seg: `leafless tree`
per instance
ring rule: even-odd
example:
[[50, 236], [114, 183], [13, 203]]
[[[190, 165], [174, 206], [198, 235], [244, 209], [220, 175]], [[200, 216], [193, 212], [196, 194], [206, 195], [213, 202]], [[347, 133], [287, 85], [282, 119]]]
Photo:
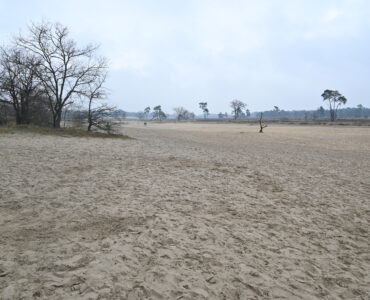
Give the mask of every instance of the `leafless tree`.
[[39, 24], [31, 24], [29, 27], [29, 35], [25, 37], [21, 35], [14, 40], [17, 46], [28, 51], [32, 54], [40, 61], [37, 76], [49, 100], [50, 109], [53, 117], [53, 126], [59, 129], [62, 116], [62, 112], [65, 106], [73, 102], [80, 93], [85, 90], [87, 85], [96, 81], [107, 68], [107, 64], [105, 59], [96, 57], [95, 54], [98, 47], [90, 44], [82, 48], [78, 47], [75, 41], [69, 37], [69, 33], [68, 28], [58, 23], [43, 22]]
[[243, 110], [246, 106], [247, 105], [243, 102], [239, 100], [236, 99], [230, 102], [230, 106], [232, 109], [232, 113], [234, 116], [235, 121], [237, 119], [242, 115], [243, 111]]
[[101, 130], [107, 131], [110, 133], [113, 129], [113, 123], [107, 119], [112, 115], [115, 110], [115, 107], [105, 104], [101, 104], [95, 107], [95, 101], [105, 99], [107, 95], [107, 92], [103, 85], [104, 85], [106, 78], [106, 74], [103, 74], [93, 82], [90, 83], [87, 88], [82, 94], [88, 98], [88, 105], [87, 118], [88, 126], [87, 130], [91, 131], [92, 127], [95, 127]]
[[193, 118], [195, 117], [194, 113], [190, 112], [183, 107], [177, 107], [173, 109], [175, 110], [176, 117], [178, 121], [183, 120], [195, 119]]
[[259, 122], [260, 128], [259, 133], [263, 133], [263, 129], [267, 127], [268, 125], [264, 123], [263, 124], [262, 117], [263, 119], [263, 114], [261, 111], [260, 116]]
[[88, 131], [91, 131], [91, 128], [94, 127], [98, 129], [106, 131], [110, 134], [115, 130], [115, 125], [118, 125], [109, 119], [115, 111], [115, 107], [107, 105], [108, 104], [103, 104], [99, 106], [90, 110], [89, 108], [88, 117]]
[[11, 47], [7, 48], [0, 48], [0, 102], [4, 103], [11, 104], [14, 109], [16, 117], [16, 124], [28, 124], [30, 121], [30, 110], [31, 100], [36, 100], [39, 93], [41, 95], [36, 75], [39, 66], [39, 62], [35, 56], [29, 54], [22, 49], [15, 47]]

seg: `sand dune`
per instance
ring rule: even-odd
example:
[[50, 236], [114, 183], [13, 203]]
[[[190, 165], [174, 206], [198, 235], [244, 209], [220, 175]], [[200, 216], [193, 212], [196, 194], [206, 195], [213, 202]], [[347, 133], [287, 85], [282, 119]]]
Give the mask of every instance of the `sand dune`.
[[264, 134], [257, 134], [257, 127], [237, 124], [155, 124], [130, 123], [121, 128], [124, 133], [136, 138], [131, 140], [42, 136], [27, 134], [0, 135], [0, 299], [304, 299], [370, 299], [370, 237], [369, 233], [370, 211], [370, 128], [269, 126]]

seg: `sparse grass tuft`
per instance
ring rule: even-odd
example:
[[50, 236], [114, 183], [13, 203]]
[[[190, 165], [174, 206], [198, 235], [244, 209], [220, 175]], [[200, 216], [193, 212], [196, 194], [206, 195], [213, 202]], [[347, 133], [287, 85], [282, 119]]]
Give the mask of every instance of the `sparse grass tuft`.
[[131, 139], [131, 137], [125, 135], [119, 134], [110, 134], [101, 132], [93, 131], [88, 132], [87, 130], [79, 128], [71, 128], [73, 127], [65, 128], [61, 128], [55, 129], [57, 128], [42, 127], [31, 125], [4, 125], [0, 127], [0, 134], [6, 134], [27, 133], [31, 133], [43, 135], [49, 135], [67, 137], [82, 137], [105, 138]]

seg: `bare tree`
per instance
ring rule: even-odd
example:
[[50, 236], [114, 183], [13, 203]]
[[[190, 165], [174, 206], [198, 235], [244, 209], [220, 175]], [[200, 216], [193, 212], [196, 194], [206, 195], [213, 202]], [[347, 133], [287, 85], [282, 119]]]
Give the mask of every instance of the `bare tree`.
[[183, 120], [195, 119], [194, 118], [194, 113], [190, 112], [183, 107], [176, 107], [175, 109], [174, 107], [175, 114], [176, 112], [176, 117], [178, 121]]
[[62, 112], [65, 106], [73, 102], [78, 95], [85, 89], [87, 85], [96, 81], [107, 68], [107, 64], [105, 59], [95, 57], [95, 53], [98, 47], [90, 44], [80, 49], [74, 40], [70, 38], [68, 28], [58, 23], [53, 24], [48, 22], [44, 22], [39, 24], [33, 24], [29, 26], [29, 37], [20, 36], [15, 39], [15, 43], [20, 47], [27, 50], [31, 53], [40, 61], [37, 76], [49, 100], [50, 109], [53, 117], [53, 126], [59, 129], [62, 116]]
[[259, 122], [260, 128], [259, 133], [263, 133], [263, 129], [267, 127], [268, 125], [264, 123], [263, 124], [262, 117], [263, 119], [263, 114], [261, 111], [260, 116]]
[[107, 131], [110, 135], [114, 130], [117, 124], [110, 120], [109, 119], [114, 112], [115, 111], [115, 107], [110, 106], [106, 104], [103, 104], [93, 109], [89, 110], [88, 125], [88, 131], [91, 131], [92, 126], [104, 131]]
[[184, 116], [187, 111], [186, 110], [184, 107], [176, 107], [173, 109], [176, 115], [176, 119], [179, 121], [185, 118], [184, 117]]
[[194, 120], [195, 118], [195, 113], [193, 112], [188, 112], [188, 119], [190, 120]]
[[104, 83], [106, 79], [106, 75], [104, 75], [97, 81], [93, 82], [88, 85], [88, 89], [85, 93], [85, 95], [88, 99], [88, 110], [87, 114], [88, 126], [88, 131], [91, 131], [91, 127], [94, 126], [98, 127], [98, 129], [102, 118], [102, 113], [104, 116], [105, 109], [101, 110], [93, 108], [93, 101], [97, 99], [102, 99], [106, 97], [106, 92], [103, 86]]
[[87, 119], [88, 125], [87, 130], [91, 131], [92, 127], [102, 130], [106, 131], [110, 134], [113, 129], [114, 125], [109, 119], [115, 110], [115, 107], [104, 104], [95, 105], [95, 101], [105, 99], [107, 95], [107, 91], [103, 86], [106, 80], [106, 74], [102, 74], [101, 76], [97, 78], [94, 82], [89, 83], [85, 91], [82, 92], [82, 95], [88, 98], [88, 104]]
[[31, 100], [35, 100], [37, 94], [41, 94], [38, 84], [36, 75], [39, 64], [38, 60], [34, 56], [27, 53], [16, 47], [9, 48], [0, 48], [0, 91], [1, 95], [0, 102], [11, 104], [14, 109], [16, 117], [16, 124], [28, 124], [30, 121], [30, 115], [29, 115]]
[[235, 121], [237, 119], [242, 115], [243, 111], [243, 110], [246, 106], [247, 105], [243, 102], [239, 100], [236, 99], [230, 102], [230, 106], [232, 109], [232, 113], [234, 116]]

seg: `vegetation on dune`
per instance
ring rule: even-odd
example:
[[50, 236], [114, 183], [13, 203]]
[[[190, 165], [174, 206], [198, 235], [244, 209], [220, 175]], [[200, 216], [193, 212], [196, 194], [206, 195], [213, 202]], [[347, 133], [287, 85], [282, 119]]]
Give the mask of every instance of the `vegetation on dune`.
[[125, 135], [114, 133], [109, 134], [104, 132], [92, 131], [86, 131], [85, 129], [73, 127], [61, 128], [57, 128], [43, 127], [32, 125], [5, 125], [0, 127], [0, 134], [7, 134], [26, 133], [30, 133], [44, 135], [48, 135], [68, 137], [82, 137], [105, 138], [131, 139], [130, 137]]

